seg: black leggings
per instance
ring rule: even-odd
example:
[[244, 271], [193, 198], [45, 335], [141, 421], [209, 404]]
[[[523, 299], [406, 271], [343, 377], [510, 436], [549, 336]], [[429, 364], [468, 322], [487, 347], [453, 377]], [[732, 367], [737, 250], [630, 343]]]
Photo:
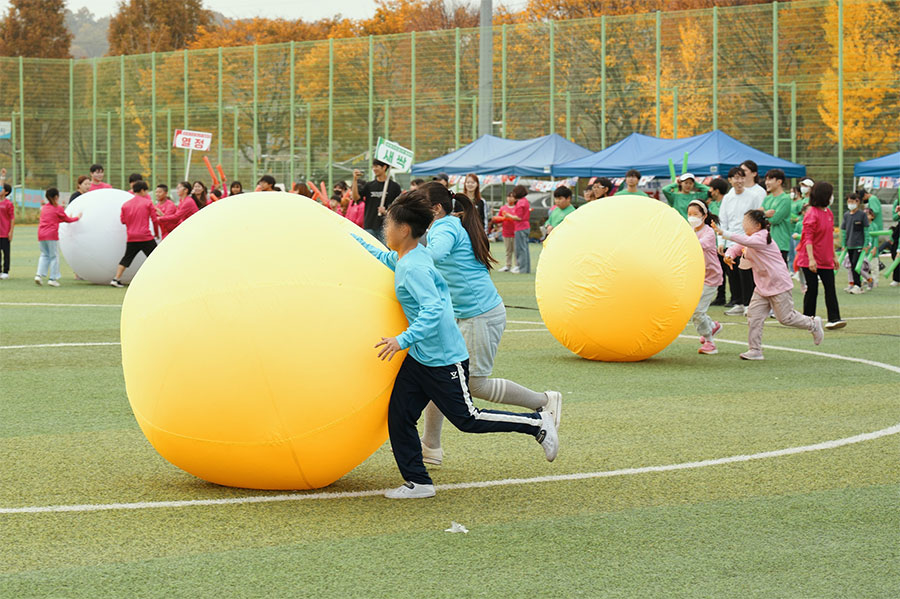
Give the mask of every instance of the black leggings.
[[0, 240], [0, 253], [2, 253], [2, 273], [6, 273], [8, 274], [10, 266], [10, 239], [7, 237], [2, 237]]
[[822, 279], [822, 285], [824, 290], [826, 307], [827, 309], [827, 322], [836, 322], [841, 320], [838, 302], [835, 287], [834, 270], [818, 268], [816, 273], [805, 267], [802, 268], [807, 286], [807, 290], [804, 296], [803, 303], [803, 314], [807, 316], [815, 316], [817, 307], [818, 285], [818, 279]]
[[861, 286], [861, 277], [856, 268], [862, 249], [847, 249], [850, 265], [850, 271], [854, 285]]

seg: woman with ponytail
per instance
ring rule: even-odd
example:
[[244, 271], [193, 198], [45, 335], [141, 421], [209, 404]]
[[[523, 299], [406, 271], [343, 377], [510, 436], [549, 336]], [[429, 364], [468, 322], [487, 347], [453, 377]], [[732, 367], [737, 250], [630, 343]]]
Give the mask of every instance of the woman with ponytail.
[[804, 316], [794, 309], [792, 295], [793, 283], [778, 245], [772, 243], [770, 224], [763, 211], [759, 209], [746, 211], [743, 221], [744, 234], [726, 232], [713, 222], [711, 226], [719, 235], [735, 244], [727, 250], [724, 260], [730, 269], [740, 256], [751, 264], [755, 287], [748, 309], [748, 351], [739, 355], [743, 360], [764, 360], [761, 346], [763, 325], [771, 310], [781, 324], [795, 328], [804, 329], [812, 333], [814, 344], [819, 345], [825, 336], [821, 317]]
[[[489, 401], [551, 412], [558, 427], [562, 394], [555, 391], [535, 392], [509, 380], [490, 378], [498, 346], [506, 325], [506, 309], [488, 273], [496, 261], [490, 254], [489, 242], [476, 208], [467, 195], [453, 193], [439, 183], [431, 182], [420, 187], [432, 206], [434, 220], [427, 235], [427, 247], [439, 272], [448, 283], [457, 324], [465, 340], [470, 358], [470, 390], [473, 396]], [[434, 404], [429, 404], [425, 411], [425, 431], [422, 443], [426, 463], [440, 464], [443, 458], [440, 439], [443, 416]]]

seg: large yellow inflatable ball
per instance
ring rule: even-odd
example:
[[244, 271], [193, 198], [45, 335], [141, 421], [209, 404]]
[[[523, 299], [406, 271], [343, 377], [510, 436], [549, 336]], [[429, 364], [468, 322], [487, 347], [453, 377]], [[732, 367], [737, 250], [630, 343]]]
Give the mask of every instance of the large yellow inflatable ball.
[[679, 213], [664, 203], [647, 197], [623, 195], [595, 201], [580, 207], [555, 228], [545, 242], [536, 272], [536, 296], [542, 318], [548, 329], [561, 344], [581, 357], [593, 360], [622, 362], [643, 360], [663, 350], [681, 333], [697, 306], [702, 290], [704, 275], [704, 257], [694, 231]]
[[329, 485], [364, 461], [387, 439], [387, 410], [393, 383], [404, 356], [399, 354], [390, 362], [379, 361], [374, 345], [383, 337], [399, 335], [408, 325], [393, 290], [393, 275], [350, 236], [351, 231], [378, 246], [378, 242], [343, 217], [302, 196], [276, 192], [242, 194], [208, 205], [177, 228], [148, 258], [126, 292], [121, 317], [122, 360], [128, 398], [136, 418], [147, 439], [166, 460], [197, 477], [222, 485], [258, 489], [312, 489]]

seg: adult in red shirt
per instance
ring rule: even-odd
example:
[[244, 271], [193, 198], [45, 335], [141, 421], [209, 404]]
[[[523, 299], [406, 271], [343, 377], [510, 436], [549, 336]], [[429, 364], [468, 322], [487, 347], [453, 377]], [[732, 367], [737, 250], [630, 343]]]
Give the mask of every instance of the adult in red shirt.
[[824, 290], [828, 321], [824, 328], [837, 329], [846, 326], [846, 321], [841, 320], [834, 279], [836, 266], [834, 252], [833, 227], [833, 215], [829, 208], [833, 195], [833, 186], [823, 180], [814, 184], [809, 197], [809, 207], [804, 217], [801, 238], [797, 248], [795, 263], [801, 267], [806, 278], [807, 289], [804, 296], [803, 307], [803, 314], [807, 316], [815, 316], [817, 307], [818, 279], [821, 279]]
[[90, 167], [91, 181], [89, 191], [92, 191], [100, 189], [113, 188], [110, 184], [103, 182], [105, 172], [103, 166], [99, 164], [94, 164]]
[[170, 232], [192, 215], [197, 212], [207, 204], [207, 191], [205, 186], [201, 181], [196, 181], [193, 185], [193, 191], [190, 196], [186, 195], [187, 191], [191, 189], [191, 184], [186, 181], [181, 181], [175, 189], [180, 199], [176, 211], [168, 215], [163, 215], [158, 211], [158, 222], [164, 226], [170, 227]]
[[12, 192], [11, 186], [5, 182], [5, 168], [0, 170], [0, 254], [2, 254], [2, 270], [0, 270], [0, 280], [9, 278], [11, 242], [15, 225], [15, 209], [13, 203], [7, 198]]
[[158, 218], [155, 207], [149, 195], [149, 186], [145, 181], [141, 180], [133, 183], [134, 197], [124, 203], [121, 208], [120, 219], [127, 229], [127, 240], [125, 253], [119, 264], [115, 277], [111, 280], [110, 285], [116, 287], [124, 287], [120, 280], [123, 273], [131, 264], [140, 251], [148, 257], [157, 246], [151, 228], [151, 220], [155, 227], [158, 222]]
[[512, 189], [512, 194], [516, 201], [514, 209], [514, 214], [506, 216], [515, 222], [515, 246], [516, 266], [509, 272], [516, 273], [530, 273], [530, 258], [528, 246], [528, 241], [531, 227], [530, 222], [530, 216], [531, 210], [530, 203], [527, 198], [527, 188], [522, 185], [517, 185]]
[[[168, 195], [168, 186], [164, 184], [160, 183], [155, 190], [156, 207], [158, 210], [157, 214], [162, 213], [161, 216], [169, 216], [176, 213], [177, 209], [175, 204]], [[156, 236], [163, 240], [174, 228], [174, 224], [157, 221], [155, 228]]]

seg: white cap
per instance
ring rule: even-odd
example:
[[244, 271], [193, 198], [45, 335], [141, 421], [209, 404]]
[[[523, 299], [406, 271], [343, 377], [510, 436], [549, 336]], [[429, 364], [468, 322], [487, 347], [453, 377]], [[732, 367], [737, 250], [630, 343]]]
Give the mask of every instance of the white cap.
[[814, 183], [812, 179], [808, 178], [805, 178], [799, 182], [801, 186], [809, 187], [813, 187]]
[[682, 182], [688, 179], [696, 180], [693, 174], [691, 173], [685, 173], [681, 175], [677, 178], [677, 182]]

